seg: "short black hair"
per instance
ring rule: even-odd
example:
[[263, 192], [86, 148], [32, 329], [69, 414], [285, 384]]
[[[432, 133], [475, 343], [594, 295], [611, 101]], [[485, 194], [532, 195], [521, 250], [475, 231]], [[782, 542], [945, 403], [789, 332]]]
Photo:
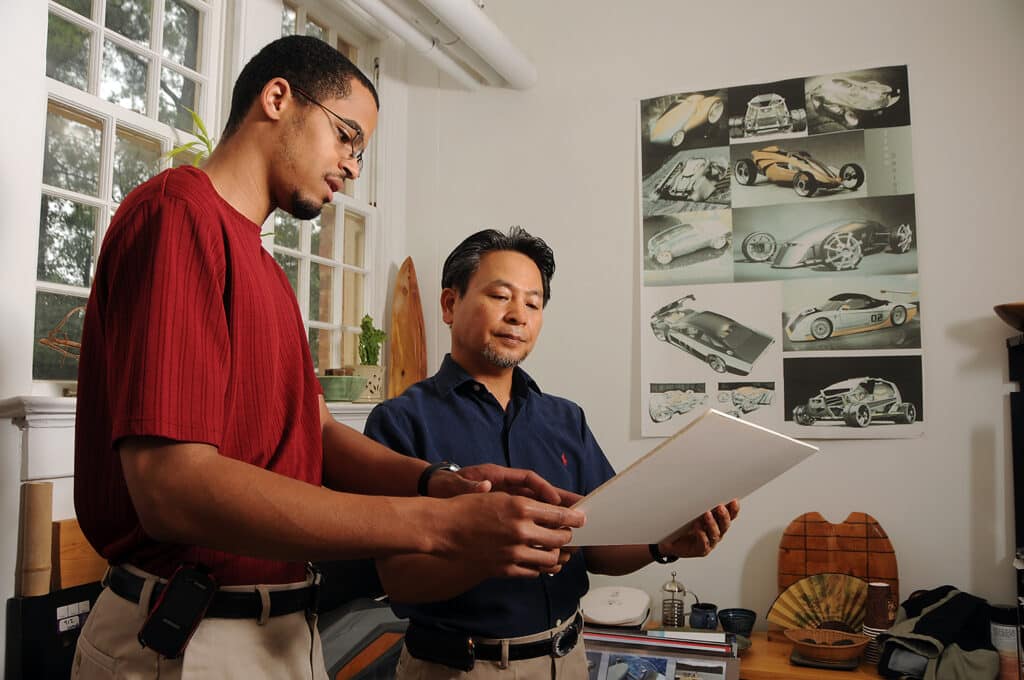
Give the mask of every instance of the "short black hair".
[[226, 138], [235, 133], [267, 82], [277, 77], [285, 78], [291, 86], [300, 88], [317, 100], [348, 97], [351, 93], [351, 80], [356, 79], [370, 91], [379, 111], [380, 103], [376, 89], [368, 77], [346, 57], [328, 44], [319, 39], [307, 36], [292, 35], [280, 38], [264, 46], [244, 67], [234, 85], [230, 114], [222, 136]]
[[535, 263], [541, 275], [543, 287], [543, 304], [546, 305], [550, 298], [550, 281], [554, 274], [555, 264], [553, 251], [542, 238], [533, 236], [519, 226], [514, 226], [509, 229], [508, 235], [493, 229], [482, 230], [466, 238], [451, 252], [445, 261], [442, 273], [442, 288], [454, 288], [461, 298], [466, 292], [470, 280], [479, 268], [481, 258], [488, 253], [496, 251], [515, 251], [527, 256]]

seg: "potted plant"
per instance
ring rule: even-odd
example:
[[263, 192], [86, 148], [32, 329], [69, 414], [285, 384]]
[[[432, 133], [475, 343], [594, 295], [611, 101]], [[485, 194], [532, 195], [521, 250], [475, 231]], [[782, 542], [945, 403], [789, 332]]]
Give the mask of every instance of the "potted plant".
[[360, 364], [353, 368], [354, 374], [366, 377], [367, 381], [366, 386], [362, 393], [355, 401], [359, 402], [381, 402], [383, 386], [383, 368], [380, 364], [381, 346], [387, 334], [381, 329], [374, 327], [372, 317], [367, 313], [362, 319], [360, 325], [361, 331], [358, 342], [358, 352]]

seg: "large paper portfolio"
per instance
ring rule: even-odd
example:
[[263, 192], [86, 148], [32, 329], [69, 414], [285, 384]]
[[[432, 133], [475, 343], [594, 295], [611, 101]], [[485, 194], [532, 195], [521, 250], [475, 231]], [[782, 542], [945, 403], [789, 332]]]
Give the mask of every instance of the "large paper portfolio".
[[574, 506], [587, 514], [586, 526], [573, 530], [572, 546], [659, 543], [682, 525], [715, 505], [746, 496], [817, 451], [816, 447], [713, 409], [709, 410], [589, 494]]

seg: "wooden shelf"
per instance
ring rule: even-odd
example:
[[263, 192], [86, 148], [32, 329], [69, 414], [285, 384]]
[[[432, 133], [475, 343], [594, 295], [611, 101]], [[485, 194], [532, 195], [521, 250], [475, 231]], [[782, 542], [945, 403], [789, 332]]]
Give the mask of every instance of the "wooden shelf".
[[789, 659], [793, 644], [787, 641], [769, 641], [765, 632], [754, 632], [751, 638], [752, 646], [740, 655], [740, 680], [827, 680], [833, 677], [838, 680], [876, 679], [880, 677], [873, 664], [863, 662], [859, 668], [853, 671], [837, 670], [829, 670], [791, 665]]

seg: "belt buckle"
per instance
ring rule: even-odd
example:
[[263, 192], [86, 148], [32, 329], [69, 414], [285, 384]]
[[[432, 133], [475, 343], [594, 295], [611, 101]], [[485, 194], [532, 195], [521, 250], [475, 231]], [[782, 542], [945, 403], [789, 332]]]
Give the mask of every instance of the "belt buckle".
[[560, 658], [565, 656], [570, 653], [578, 641], [579, 637], [579, 629], [577, 621], [574, 620], [569, 626], [555, 634], [551, 640], [551, 656], [555, 658]]

